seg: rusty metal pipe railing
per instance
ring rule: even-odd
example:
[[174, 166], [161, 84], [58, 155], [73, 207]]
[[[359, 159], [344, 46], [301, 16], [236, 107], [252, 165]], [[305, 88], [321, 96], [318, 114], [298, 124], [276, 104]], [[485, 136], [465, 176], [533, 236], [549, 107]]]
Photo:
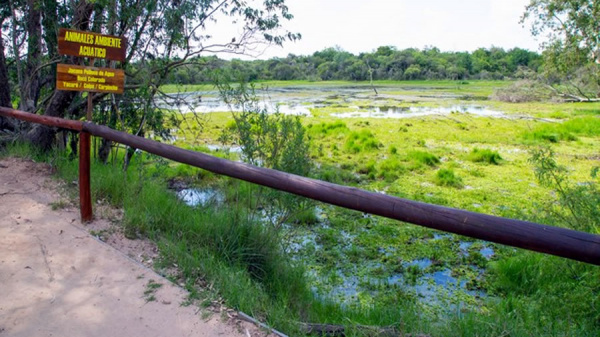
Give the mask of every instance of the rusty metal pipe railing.
[[[274, 170], [214, 157], [206, 154], [183, 149], [90, 123], [63, 120], [55, 118], [49, 121], [52, 125], [82, 131], [158, 155], [182, 163], [205, 169], [209, 171], [269, 187], [327, 203], [351, 209], [470, 237], [567, 258], [600, 266], [600, 235], [598, 235], [524, 221], [500, 217], [423, 203], [313, 179]], [[0, 114], [43, 124], [48, 121], [45, 116], [34, 117], [30, 114], [13, 110], [9, 115], [4, 108], [0, 108]], [[26, 119], [23, 114], [29, 115]]]

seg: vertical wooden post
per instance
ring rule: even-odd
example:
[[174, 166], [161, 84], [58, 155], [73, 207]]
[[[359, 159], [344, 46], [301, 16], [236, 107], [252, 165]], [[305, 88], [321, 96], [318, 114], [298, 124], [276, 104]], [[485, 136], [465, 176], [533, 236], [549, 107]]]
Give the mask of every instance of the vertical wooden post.
[[[79, 176], [80, 198], [80, 206], [81, 220], [83, 223], [91, 221], [93, 216], [91, 196], [90, 177], [90, 156], [91, 158], [90, 148], [91, 144], [90, 139], [90, 134], [84, 131], [80, 132], [79, 161]], [[88, 92], [87, 101], [86, 121], [91, 121], [92, 119], [93, 104], [92, 97], [92, 92]], [[90, 67], [94, 65], [95, 58], [89, 58]]]
[[79, 176], [80, 198], [80, 204], [81, 220], [83, 223], [92, 221], [92, 204], [91, 199], [90, 176], [90, 134], [85, 131], [80, 132], [79, 149]]

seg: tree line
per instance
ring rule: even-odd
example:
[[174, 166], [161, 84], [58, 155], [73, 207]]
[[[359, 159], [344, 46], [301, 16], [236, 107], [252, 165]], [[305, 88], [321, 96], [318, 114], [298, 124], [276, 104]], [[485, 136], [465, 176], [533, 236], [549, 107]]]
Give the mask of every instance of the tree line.
[[523, 78], [532, 72], [537, 72], [542, 64], [542, 56], [538, 53], [519, 48], [507, 50], [498, 47], [480, 48], [472, 52], [443, 52], [435, 47], [429, 47], [421, 50], [413, 48], [400, 50], [392, 46], [380, 46], [377, 50], [356, 55], [336, 47], [327, 48], [307, 56], [300, 56], [291, 54], [284, 58], [245, 61], [240, 59], [224, 60], [215, 56], [199, 57], [197, 63], [180, 68], [169, 76], [168, 82], [178, 84], [190, 84], [212, 82], [216, 70], [231, 74], [245, 81], [268, 80], [304, 80], [313, 81], [342, 80], [355, 81], [378, 80], [426, 80], [447, 79], [451, 80]]

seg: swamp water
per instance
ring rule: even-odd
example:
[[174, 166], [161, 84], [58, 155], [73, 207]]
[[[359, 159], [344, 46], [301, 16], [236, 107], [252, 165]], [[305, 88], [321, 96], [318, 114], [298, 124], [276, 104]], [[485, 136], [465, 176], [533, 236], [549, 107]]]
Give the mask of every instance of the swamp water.
[[[454, 310], [458, 307], [477, 306], [477, 301], [488, 295], [475, 285], [483, 281], [485, 270], [474, 264], [464, 264], [457, 270], [451, 266], [440, 265], [437, 261], [424, 257], [404, 261], [399, 257], [398, 250], [402, 250], [402, 246], [382, 248], [378, 249], [378, 256], [374, 259], [367, 259], [356, 264], [346, 264], [339, 262], [334, 270], [314, 268], [309, 263], [307, 267], [309, 276], [315, 285], [312, 289], [317, 296], [351, 306], [369, 299], [373, 300], [379, 296], [400, 291], [417, 299], [422, 305], [435, 307], [443, 311]], [[326, 249], [319, 241], [319, 230], [332, 228], [326, 223], [320, 223], [312, 230], [298, 230], [291, 229], [287, 250], [297, 262], [309, 255], [318, 255], [319, 251]], [[436, 241], [446, 240], [458, 243], [454, 253], [462, 256], [467, 260], [471, 254], [477, 254], [487, 261], [495, 255], [494, 247], [486, 243], [479, 242], [475, 247], [474, 242], [462, 241], [455, 234], [436, 234], [430, 239], [420, 239], [436, 246]], [[339, 235], [343, 246], [342, 251], [351, 248], [356, 234], [340, 230]], [[389, 272], [390, 264], [381, 263], [382, 257], [398, 261], [393, 271]]]
[[[414, 88], [408, 87], [403, 89], [423, 92], [423, 94], [416, 95], [391, 94], [385, 93], [386, 88], [379, 88], [383, 93], [374, 96], [372, 90], [367, 87], [356, 86], [332, 87], [328, 86], [322, 87], [316, 85], [304, 87], [273, 88], [257, 91], [257, 96], [260, 108], [270, 112], [277, 111], [283, 114], [310, 117], [312, 109], [331, 108], [343, 108], [351, 111], [340, 113], [332, 113], [331, 116], [339, 118], [407, 118], [437, 115], [448, 115], [454, 113], [466, 113], [478, 116], [497, 118], [509, 118], [501, 111], [495, 110], [482, 105], [475, 104], [470, 100], [464, 104], [455, 104], [448, 106], [431, 106], [426, 107], [414, 106], [417, 102], [434, 102], [451, 99], [463, 99], [463, 96], [451, 94], [427, 95], [428, 88]], [[223, 102], [217, 91], [199, 91], [173, 94], [156, 100], [158, 108], [173, 110], [183, 113], [195, 113], [202, 114], [216, 112], [242, 111], [239, 106], [229, 105]], [[366, 100], [373, 103], [380, 101], [383, 104], [363, 105]]]
[[[285, 248], [292, 258], [306, 266], [313, 291], [317, 296], [335, 301], [344, 305], [355, 305], [376, 300], [380, 295], [402, 292], [416, 299], [422, 305], [436, 307], [444, 310], [454, 310], [465, 305], [477, 305], [478, 300], [487, 295], [477, 286], [485, 275], [485, 271], [468, 257], [475, 257], [486, 261], [494, 257], [494, 248], [487, 243], [464, 241], [452, 234], [435, 234], [430, 238], [419, 239], [434, 247], [441, 242], [453, 242], [453, 254], [461, 256], [466, 263], [447, 265], [425, 256], [405, 260], [401, 258], [403, 246], [380, 248], [376, 257], [362, 257], [357, 264], [338, 260], [333, 268], [322, 268], [316, 263], [318, 254], [333, 249], [340, 251], [344, 260], [349, 251], [355, 244], [357, 233], [351, 233], [341, 229], [332, 229], [324, 210], [318, 207], [317, 213], [318, 223], [307, 227], [297, 228], [293, 225], [284, 224]], [[338, 118], [409, 118], [441, 115], [464, 114], [492, 118], [511, 118], [502, 112], [470, 101], [455, 102], [461, 96], [448, 94], [437, 96], [426, 95], [412, 96], [381, 94], [375, 97], [365, 87], [321, 88], [281, 88], [271, 89], [268, 95], [259, 96], [265, 109], [291, 115], [311, 117], [311, 109], [329, 108], [343, 108], [342, 112], [329, 115]], [[228, 106], [218, 98], [218, 93], [213, 91], [178, 94], [175, 100], [158, 102], [159, 106], [169, 109], [177, 108], [182, 113], [203, 113], [235, 111], [240, 109]], [[226, 203], [222, 192], [212, 189], [185, 189], [178, 192], [179, 198], [190, 206], [205, 206]], [[321, 243], [322, 230], [335, 231], [340, 243], [334, 246]], [[209, 145], [208, 150], [241, 153], [241, 148], [235, 146], [228, 149], [218, 145]], [[413, 106], [409, 104], [421, 102], [442, 102], [449, 99], [455, 103], [437, 106]], [[270, 220], [262, 213], [258, 216], [266, 224]], [[395, 261], [392, 263], [382, 263], [382, 257]], [[365, 101], [372, 102], [363, 106]]]
[[[360, 263], [360, 266], [340, 266], [334, 270], [325, 271], [310, 267], [310, 261], [307, 267], [309, 278], [313, 280], [312, 290], [317, 296], [338, 302], [344, 305], [354, 305], [365, 297], [374, 298], [384, 293], [401, 291], [415, 297], [424, 305], [452, 310], [466, 305], [486, 296], [485, 292], [469, 287], [470, 279], [459, 275], [449, 267], [438, 266], [434, 260], [424, 257], [406, 261], [398, 261], [400, 271], [385, 275], [380, 275], [385, 266], [380, 262], [369, 260]], [[314, 253], [326, 249], [332, 249], [319, 243], [319, 229], [332, 229], [326, 219], [325, 212], [322, 207], [314, 207], [319, 222], [308, 229], [298, 229], [289, 224], [283, 224], [284, 236], [289, 237], [285, 248], [294, 260], [304, 263], [308, 252]], [[208, 188], [186, 188], [177, 192], [177, 197], [191, 207], [217, 205], [225, 204], [225, 196], [220, 190]], [[489, 260], [494, 254], [494, 248], [484, 243], [477, 250], [470, 249], [475, 242], [459, 241], [455, 235], [434, 233], [432, 238], [426, 240], [434, 245], [441, 240], [453, 240], [459, 242], [455, 253], [467, 257], [474, 252]], [[338, 233], [344, 249], [349, 249], [357, 235], [341, 229]], [[483, 278], [484, 270], [475, 265], [465, 265], [465, 269], [479, 281]], [[397, 250], [403, 247], [379, 248], [378, 255], [397, 259]], [[265, 224], [273, 222], [261, 213], [260, 217]]]

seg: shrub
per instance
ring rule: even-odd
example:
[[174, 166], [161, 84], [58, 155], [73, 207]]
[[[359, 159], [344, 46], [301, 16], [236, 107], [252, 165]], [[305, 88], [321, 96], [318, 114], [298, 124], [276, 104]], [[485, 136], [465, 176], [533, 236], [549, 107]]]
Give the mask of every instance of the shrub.
[[376, 171], [375, 165], [375, 161], [373, 160], [371, 160], [366, 163], [360, 166], [359, 167], [357, 172], [361, 174], [375, 174], [377, 170]]
[[355, 154], [361, 152], [367, 152], [371, 150], [377, 150], [380, 146], [380, 144], [375, 137], [372, 132], [366, 130], [362, 130], [358, 132], [352, 132], [348, 137], [345, 144], [345, 149], [347, 152]]
[[499, 165], [502, 160], [502, 158], [497, 151], [493, 151], [488, 149], [482, 149], [474, 148], [470, 154], [469, 153], [468, 159], [474, 162], [482, 162], [490, 164]]
[[379, 172], [378, 177], [383, 179], [387, 181], [391, 181], [395, 180], [402, 174], [406, 171], [406, 169], [401, 162], [397, 159], [392, 158], [382, 161], [379, 167]]
[[577, 135], [584, 136], [594, 136], [600, 134], [600, 118], [593, 116], [585, 116], [571, 119], [563, 123], [545, 124], [539, 126], [533, 130], [526, 133], [522, 136], [526, 139], [530, 140], [547, 141], [553, 143], [557, 143], [560, 141], [572, 141], [577, 140]]
[[508, 87], [496, 89], [491, 97], [492, 99], [505, 102], [516, 103], [540, 101], [544, 101], [551, 100], [554, 96], [553, 91], [538, 82], [529, 80], [522, 80], [514, 83]]
[[463, 184], [462, 179], [456, 175], [452, 169], [440, 169], [436, 174], [434, 182], [440, 186], [444, 186], [458, 188], [462, 188]]
[[[543, 185], [551, 188], [556, 191], [558, 208], [551, 206], [544, 210], [549, 218], [560, 219], [562, 224], [566, 224], [570, 227], [576, 230], [585, 231], [597, 234], [600, 233], [600, 190], [596, 181], [592, 180], [584, 183], [580, 183], [576, 184], [570, 180], [568, 173], [568, 169], [564, 166], [558, 164], [554, 158], [554, 152], [549, 148], [543, 148], [532, 151], [530, 160], [535, 166], [535, 174], [538, 181]], [[592, 179], [597, 178], [598, 168], [592, 170]]]
[[439, 163], [440, 163], [440, 161], [438, 157], [430, 153], [423, 151], [412, 151], [408, 153], [408, 158], [418, 163], [430, 166], [434, 166]]
[[315, 125], [311, 124], [307, 127], [309, 135], [318, 138], [322, 138], [333, 135], [337, 135], [343, 133], [349, 132], [349, 130], [345, 123], [341, 121], [337, 121], [333, 123], [321, 123]]

